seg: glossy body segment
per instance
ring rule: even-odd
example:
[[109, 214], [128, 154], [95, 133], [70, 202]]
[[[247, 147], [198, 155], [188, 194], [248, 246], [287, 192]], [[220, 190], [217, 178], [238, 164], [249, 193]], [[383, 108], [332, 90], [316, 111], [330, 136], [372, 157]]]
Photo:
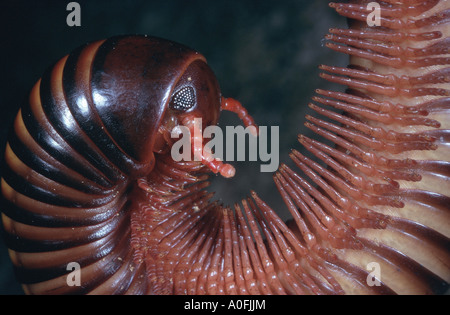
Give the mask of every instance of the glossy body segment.
[[[105, 127], [121, 149], [140, 163], [150, 161], [153, 149], [155, 136], [164, 116], [166, 108], [177, 82], [190, 64], [197, 60], [204, 61], [204, 57], [186, 47], [165, 40], [149, 39], [145, 37], [125, 37], [117, 40], [113, 38], [108, 40], [100, 47], [95, 59], [92, 64], [92, 96], [96, 102], [96, 112]], [[138, 122], [136, 117], [141, 117]]]

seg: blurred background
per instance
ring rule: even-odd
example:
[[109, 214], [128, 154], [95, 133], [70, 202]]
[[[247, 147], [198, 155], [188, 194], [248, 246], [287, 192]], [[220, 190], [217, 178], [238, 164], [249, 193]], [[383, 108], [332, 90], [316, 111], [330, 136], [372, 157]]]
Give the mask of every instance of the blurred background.
[[[0, 145], [2, 158], [8, 130], [20, 105], [33, 85], [50, 65], [83, 43], [121, 34], [146, 34], [165, 38], [182, 43], [202, 53], [217, 76], [224, 96], [239, 99], [260, 126], [279, 126], [279, 137], [280, 162], [289, 162], [288, 154], [291, 148], [301, 148], [296, 139], [298, 133], [311, 134], [304, 126], [304, 115], [309, 113], [308, 103], [316, 88], [334, 88], [318, 77], [318, 65], [323, 63], [342, 66], [347, 65], [347, 58], [324, 47], [323, 37], [330, 27], [345, 27], [345, 20], [329, 8], [327, 0], [183, 0], [77, 1], [81, 7], [81, 26], [69, 27], [66, 23], [68, 1], [29, 1], [0, 1], [0, 22], [2, 26], [2, 35], [0, 39], [0, 109]], [[260, 173], [260, 162], [232, 162], [238, 172], [232, 180], [213, 176], [211, 189], [224, 204], [232, 205], [249, 195], [250, 189], [254, 190], [270, 205], [280, 212], [283, 218], [287, 217], [273, 183], [271, 173]], [[15, 280], [5, 244], [0, 239], [0, 294], [22, 294], [21, 287]], [[220, 126], [239, 125], [239, 121], [232, 113], [224, 113], [220, 121]]]

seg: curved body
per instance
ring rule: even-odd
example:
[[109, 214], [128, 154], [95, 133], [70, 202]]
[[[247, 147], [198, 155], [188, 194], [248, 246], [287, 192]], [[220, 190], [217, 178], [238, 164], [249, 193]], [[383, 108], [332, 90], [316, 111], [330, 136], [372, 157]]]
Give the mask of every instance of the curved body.
[[[323, 78], [347, 87], [345, 91], [318, 90], [310, 106], [318, 115], [306, 117], [306, 125], [326, 142], [298, 135], [305, 153], [294, 150], [290, 155], [297, 169], [282, 165], [273, 178], [285, 204], [271, 208], [255, 193], [232, 209], [209, 200], [207, 173], [223, 167], [204, 158], [201, 162], [176, 162], [170, 157], [168, 131], [179, 122], [189, 127], [193, 117], [202, 117], [207, 125], [217, 123], [220, 109], [233, 108], [248, 126], [253, 124], [246, 112], [233, 102], [224, 102], [214, 76], [201, 55], [181, 45], [159, 39], [137, 36], [113, 38], [83, 46], [61, 60], [47, 72], [31, 91], [29, 102], [19, 110], [5, 153], [5, 170], [1, 185], [3, 197], [2, 217], [7, 244], [19, 279], [28, 293], [157, 294], [373, 294], [427, 294], [445, 292], [450, 281], [449, 110], [449, 21], [450, 3], [445, 0], [410, 1], [384, 0], [381, 6], [380, 27], [368, 27], [369, 1], [351, 1], [347, 4], [330, 4], [338, 13], [349, 18], [350, 29], [330, 29], [328, 48], [351, 55], [349, 68], [321, 66]], [[81, 267], [82, 285], [67, 285], [68, 265], [74, 261]], [[293, 219], [283, 223], [276, 214], [276, 207], [288, 207]]]
[[[214, 75], [207, 67], [203, 56], [187, 47], [162, 39], [143, 36], [121, 36], [84, 45], [63, 58], [48, 70], [32, 89], [28, 102], [20, 109], [9, 137], [5, 155], [5, 164], [2, 182], [3, 205], [2, 214], [6, 240], [20, 281], [30, 288], [29, 292], [62, 293], [75, 293], [89, 291], [95, 288], [103, 293], [146, 292], [145, 281], [139, 278], [143, 268], [133, 267], [130, 243], [130, 196], [137, 179], [150, 173], [155, 165], [155, 153], [167, 150], [162, 139], [163, 129], [177, 123], [175, 110], [169, 107], [171, 97], [179, 87], [186, 85], [185, 75], [193, 76], [192, 81], [204, 85], [203, 81], [194, 78], [202, 74], [218, 103], [220, 94]], [[68, 287], [66, 283], [67, 266], [72, 262], [85, 266], [80, 270], [89, 280], [81, 287]], [[217, 120], [213, 102], [207, 98], [209, 112], [202, 116], [211, 124]], [[110, 283], [98, 286], [111, 276], [116, 282], [129, 281], [117, 292]], [[124, 260], [128, 262], [124, 270]]]

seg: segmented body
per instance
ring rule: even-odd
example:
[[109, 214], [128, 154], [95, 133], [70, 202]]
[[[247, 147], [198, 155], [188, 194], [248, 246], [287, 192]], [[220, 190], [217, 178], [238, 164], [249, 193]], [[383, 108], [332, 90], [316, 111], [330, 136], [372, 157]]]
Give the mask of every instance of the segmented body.
[[[351, 55], [349, 68], [323, 66], [323, 78], [349, 87], [345, 92], [318, 90], [310, 106], [318, 115], [306, 117], [306, 126], [334, 146], [299, 134], [299, 141], [306, 152], [293, 151], [291, 155], [295, 169], [282, 165], [273, 179], [286, 205], [268, 205], [255, 193], [232, 208], [210, 201], [211, 195], [207, 190], [207, 167], [197, 162], [174, 162], [168, 153], [155, 153], [155, 162], [151, 172], [123, 178], [129, 171], [115, 172], [103, 152], [99, 156], [89, 155], [91, 172], [80, 172], [87, 165], [77, 163], [87, 158], [71, 150], [56, 128], [64, 116], [51, 120], [52, 114], [41, 110], [37, 88], [32, 91], [30, 106], [22, 107], [6, 152], [8, 171], [2, 181], [2, 191], [8, 204], [3, 213], [3, 220], [13, 262], [27, 291], [33, 293], [270, 294], [441, 293], [447, 289], [450, 278], [449, 207], [449, 130], [450, 93], [448, 76], [450, 60], [448, 52], [450, 2], [443, 0], [414, 1], [386, 0], [381, 3], [381, 27], [367, 27], [368, 1], [355, 1], [350, 4], [331, 4], [341, 15], [350, 17], [349, 30], [330, 29], [327, 47]], [[82, 286], [67, 287], [67, 264], [74, 261], [82, 266]], [[278, 207], [288, 207], [293, 219], [285, 223], [275, 214]], [[53, 159], [59, 154], [70, 161], [70, 168]], [[378, 270], [379, 279], [371, 279], [371, 270]], [[68, 172], [61, 174], [53, 169], [62, 166]], [[57, 144], [41, 140], [51, 135]], [[50, 85], [56, 92], [61, 78]], [[80, 174], [92, 174], [92, 178], [80, 178]], [[39, 159], [49, 161], [44, 169]], [[47, 133], [38, 133], [43, 124]], [[54, 67], [57, 79], [60, 67]]]

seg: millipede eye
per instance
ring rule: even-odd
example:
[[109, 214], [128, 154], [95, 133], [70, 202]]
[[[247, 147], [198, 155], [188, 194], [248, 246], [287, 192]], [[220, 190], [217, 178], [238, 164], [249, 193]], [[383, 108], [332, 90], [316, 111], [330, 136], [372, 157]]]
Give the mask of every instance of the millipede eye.
[[177, 110], [181, 110], [185, 111], [193, 107], [194, 106], [196, 101], [194, 89], [192, 87], [188, 86], [182, 88], [173, 94], [172, 98], [169, 104], [170, 107]]

